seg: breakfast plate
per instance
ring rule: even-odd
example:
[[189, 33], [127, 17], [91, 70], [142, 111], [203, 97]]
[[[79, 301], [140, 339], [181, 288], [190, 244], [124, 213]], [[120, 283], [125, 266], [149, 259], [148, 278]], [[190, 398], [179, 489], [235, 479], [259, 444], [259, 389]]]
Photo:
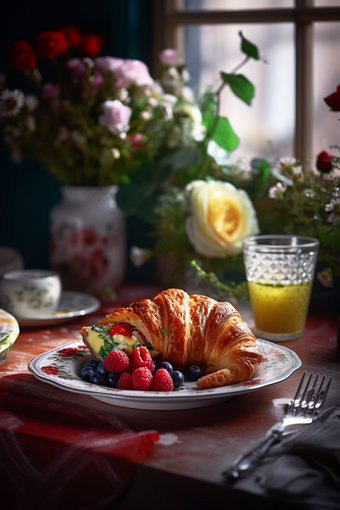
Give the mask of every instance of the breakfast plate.
[[272, 384], [278, 383], [286, 379], [302, 366], [302, 362], [295, 352], [288, 348], [262, 339], [257, 339], [257, 344], [261, 351], [264, 359], [256, 373], [250, 380], [240, 383], [222, 387], [200, 390], [194, 382], [185, 382], [183, 386], [169, 393], [149, 391], [123, 390], [98, 385], [84, 381], [80, 378], [80, 373], [86, 362], [91, 356], [90, 352], [81, 340], [71, 342], [37, 356], [29, 363], [28, 368], [35, 377], [40, 380], [64, 390], [89, 396], [112, 405], [129, 408], [151, 410], [174, 410], [195, 408], [208, 406], [223, 402], [235, 396], [254, 391]]
[[57, 312], [53, 315], [35, 317], [31, 319], [17, 317], [17, 321], [21, 327], [41, 327], [45, 326], [56, 325], [70, 321], [76, 317], [83, 316], [96, 311], [100, 308], [101, 304], [98, 298], [91, 295], [79, 292], [71, 291], [63, 291], [62, 294], [60, 303]]
[[15, 341], [20, 331], [18, 323], [16, 319], [10, 314], [4, 310], [0, 309], [0, 363], [4, 362], [8, 356], [9, 352]]

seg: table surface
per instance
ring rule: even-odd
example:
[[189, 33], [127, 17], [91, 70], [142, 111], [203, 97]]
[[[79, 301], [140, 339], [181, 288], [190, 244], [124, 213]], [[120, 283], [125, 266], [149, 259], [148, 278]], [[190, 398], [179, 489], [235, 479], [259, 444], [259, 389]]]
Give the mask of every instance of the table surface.
[[[0, 365], [0, 395], [6, 395], [9, 399], [19, 398], [29, 403], [33, 397], [40, 399], [46, 407], [52, 403], [60, 403], [85, 414], [89, 412], [117, 418], [136, 432], [155, 430], [160, 433], [160, 440], [156, 442], [134, 472], [133, 482], [113, 507], [127, 510], [139, 496], [141, 490], [149, 493], [149, 508], [157, 508], [157, 502], [162, 497], [163, 509], [175, 505], [179, 508], [202, 508], [228, 499], [231, 509], [241, 503], [251, 503], [253, 508], [259, 497], [259, 508], [267, 508], [259, 496], [247, 491], [247, 487], [229, 487], [225, 485], [222, 473], [240, 455], [250, 450], [272, 425], [282, 418], [285, 405], [294, 394], [303, 371], [325, 374], [334, 379], [324, 408], [339, 405], [340, 371], [340, 355], [337, 342], [337, 320], [335, 316], [318, 315], [314, 312], [309, 314], [304, 335], [301, 339], [280, 344], [294, 350], [303, 363], [302, 367], [285, 381], [236, 397], [217, 405], [187, 410], [156, 411], [152, 410], [139, 410], [113, 406], [96, 400], [89, 396], [74, 394], [54, 387], [38, 380], [28, 371], [27, 366], [30, 360], [37, 355], [76, 339], [80, 339], [79, 328], [96, 322], [112, 310], [106, 308], [88, 316], [75, 319], [68, 323], [46, 328], [22, 329], [6, 362]], [[126, 290], [118, 304], [128, 305], [129, 298], [154, 297], [158, 289], [150, 287]], [[242, 317], [252, 327], [252, 318], [249, 306], [239, 305]], [[184, 506], [178, 506], [178, 497]], [[109, 498], [105, 503], [110, 507]]]

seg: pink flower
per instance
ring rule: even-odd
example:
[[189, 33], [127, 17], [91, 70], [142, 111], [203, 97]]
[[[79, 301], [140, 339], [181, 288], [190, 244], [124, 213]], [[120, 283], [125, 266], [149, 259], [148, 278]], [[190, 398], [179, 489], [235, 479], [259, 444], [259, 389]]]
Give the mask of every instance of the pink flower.
[[50, 100], [58, 98], [60, 93], [60, 86], [57, 84], [46, 83], [43, 87], [42, 92], [42, 98], [45, 100]]
[[123, 65], [123, 60], [121, 59], [109, 57], [108, 56], [106, 57], [99, 57], [94, 60], [94, 64], [95, 64], [94, 68], [100, 72], [114, 72]]
[[68, 69], [74, 72], [79, 76], [84, 76], [86, 71], [86, 67], [82, 60], [78, 58], [72, 58], [67, 61], [66, 66]]
[[97, 89], [101, 86], [104, 80], [103, 76], [99, 73], [96, 72], [92, 74], [89, 79], [90, 81], [91, 88], [96, 90]]
[[148, 85], [152, 85], [154, 81], [150, 76], [149, 71], [147, 67], [143, 62], [136, 60], [130, 60], [128, 59], [122, 62], [124, 63], [116, 70], [116, 78], [117, 76], [116, 84], [117, 88], [127, 88], [132, 85], [140, 87]]
[[168, 66], [178, 63], [179, 59], [179, 54], [177, 50], [173, 49], [164, 49], [159, 55], [161, 63]]
[[99, 121], [100, 125], [107, 127], [108, 131], [114, 134], [118, 135], [125, 132], [130, 129], [129, 122], [132, 112], [131, 108], [122, 104], [119, 100], [109, 100], [104, 102], [103, 107], [103, 114], [99, 117]]

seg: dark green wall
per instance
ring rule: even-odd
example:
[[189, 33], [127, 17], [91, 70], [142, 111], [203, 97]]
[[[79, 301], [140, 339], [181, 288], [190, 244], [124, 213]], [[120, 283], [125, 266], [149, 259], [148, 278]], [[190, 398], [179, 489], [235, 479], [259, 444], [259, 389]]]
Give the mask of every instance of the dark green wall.
[[[41, 0], [33, 2], [19, 1], [6, 2], [1, 8], [0, 25], [0, 74], [7, 71], [7, 46], [18, 39], [34, 40], [35, 35], [46, 30], [58, 29], [64, 25], [71, 24], [83, 30], [87, 29], [104, 36], [106, 44], [102, 54], [123, 58], [130, 58], [142, 60], [149, 66], [151, 61], [151, 0], [117, 0], [69, 1], [61, 0], [54, 4]], [[24, 161], [20, 166], [13, 163], [5, 149], [0, 147], [0, 246], [10, 246], [19, 250], [23, 257], [26, 268], [49, 268], [49, 213], [54, 204], [60, 200], [60, 183], [46, 171], [40, 163], [35, 161]], [[129, 247], [133, 244], [141, 245], [146, 235], [147, 227], [134, 218], [128, 218], [128, 241], [127, 260]], [[150, 267], [146, 266], [143, 271], [135, 269], [128, 260], [127, 279], [149, 280], [152, 276]], [[22, 77], [16, 75], [8, 85], [12, 88], [21, 84]]]

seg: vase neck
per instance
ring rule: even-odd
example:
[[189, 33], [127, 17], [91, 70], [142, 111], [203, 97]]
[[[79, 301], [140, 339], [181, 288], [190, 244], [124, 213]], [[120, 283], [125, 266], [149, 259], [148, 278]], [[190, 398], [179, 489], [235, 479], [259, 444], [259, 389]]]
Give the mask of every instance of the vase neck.
[[65, 201], [78, 201], [80, 202], [97, 200], [95, 201], [102, 201], [106, 200], [115, 196], [118, 190], [118, 186], [92, 186], [61, 186], [61, 192], [63, 197]]

